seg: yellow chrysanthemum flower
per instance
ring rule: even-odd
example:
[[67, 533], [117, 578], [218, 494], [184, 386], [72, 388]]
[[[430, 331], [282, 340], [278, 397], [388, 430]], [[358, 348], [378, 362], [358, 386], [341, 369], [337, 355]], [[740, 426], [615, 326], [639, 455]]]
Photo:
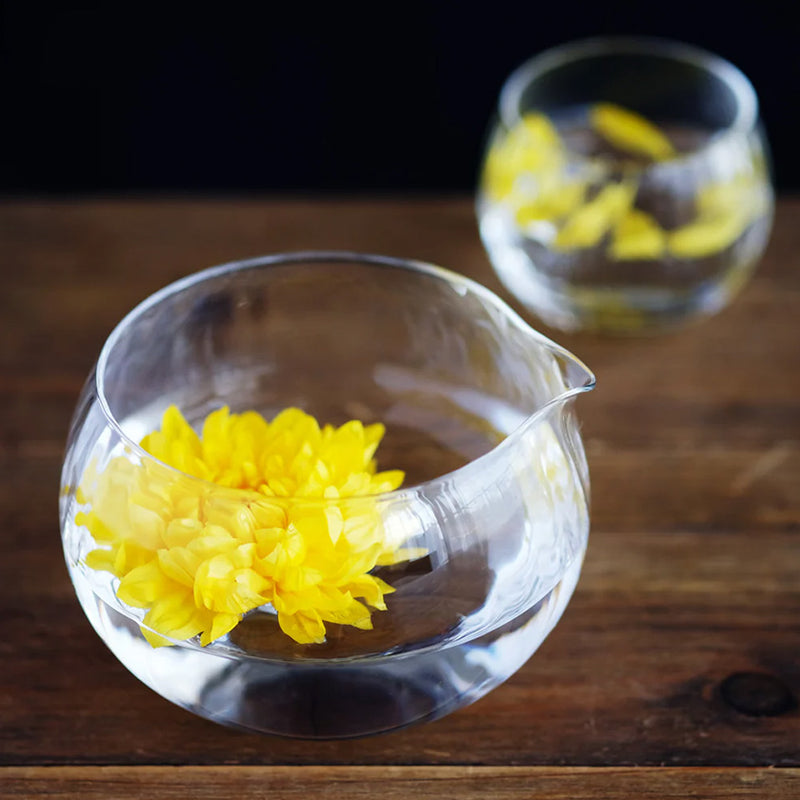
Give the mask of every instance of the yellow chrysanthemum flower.
[[117, 597], [130, 606], [147, 609], [141, 631], [154, 646], [199, 636], [204, 646], [228, 633], [247, 613], [268, 603], [275, 609], [281, 629], [298, 643], [324, 642], [327, 622], [370, 629], [372, 609], [385, 610], [384, 596], [394, 589], [370, 572], [375, 566], [406, 561], [412, 552], [385, 542], [381, 516], [372, 495], [396, 489], [405, 477], [401, 471], [377, 472], [373, 456], [385, 430], [381, 424], [365, 426], [359, 421], [321, 428], [314, 418], [295, 408], [287, 409], [269, 423], [255, 411], [231, 415], [226, 407], [208, 415], [198, 436], [174, 405], [165, 411], [160, 429], [144, 437], [140, 445], [158, 461], [117, 456], [98, 474], [86, 471], [79, 498], [89, 508], [76, 514], [76, 522], [87, 527], [100, 547], [89, 553], [87, 563], [91, 568], [109, 571], [119, 578]]

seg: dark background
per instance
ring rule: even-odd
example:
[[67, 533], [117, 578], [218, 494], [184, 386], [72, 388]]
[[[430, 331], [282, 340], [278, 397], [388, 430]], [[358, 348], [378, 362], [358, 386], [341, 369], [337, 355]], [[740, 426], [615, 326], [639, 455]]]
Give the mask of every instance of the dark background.
[[605, 34], [647, 34], [679, 39], [712, 50], [736, 63], [752, 80], [761, 99], [762, 115], [772, 147], [776, 183], [782, 192], [800, 189], [800, 80], [796, 26], [789, 20], [788, 3], [572, 3], [446, 2], [359, 5], [306, 3], [223, 5], [41, 3], [16, 0], [2, 3], [0, 66], [3, 115], [0, 137], [0, 191], [5, 195], [170, 193], [305, 194], [381, 192], [397, 194], [449, 193], [473, 190], [485, 133], [501, 84], [511, 70], [542, 49], [576, 38]]

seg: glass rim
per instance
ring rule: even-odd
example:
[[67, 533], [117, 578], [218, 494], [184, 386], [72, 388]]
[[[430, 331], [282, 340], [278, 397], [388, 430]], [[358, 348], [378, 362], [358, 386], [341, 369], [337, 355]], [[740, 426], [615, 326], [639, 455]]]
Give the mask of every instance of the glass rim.
[[129, 329], [148, 311], [164, 301], [204, 282], [239, 272], [303, 263], [353, 263], [380, 268], [397, 269], [427, 276], [451, 286], [461, 295], [472, 293], [484, 304], [499, 311], [507, 321], [540, 345], [579, 369], [584, 381], [570, 386], [528, 415], [519, 425], [492, 448], [454, 470], [413, 485], [373, 494], [350, 496], [334, 500], [296, 496], [264, 498], [284, 502], [302, 502], [310, 505], [369, 500], [376, 501], [395, 499], [459, 477], [479, 464], [496, 459], [517, 441], [547, 409], [579, 394], [592, 390], [596, 381], [594, 374], [572, 353], [531, 326], [499, 296], [479, 283], [456, 272], [423, 261], [343, 250], [302, 250], [285, 252], [228, 262], [192, 273], [161, 288], [133, 307], [116, 325], [105, 341], [95, 367], [94, 385], [98, 403], [107, 424], [114, 432], [125, 450], [145, 461], [156, 463], [168, 474], [232, 494], [253, 497], [254, 490], [223, 486], [175, 468], [149, 453], [130, 437], [112, 411], [105, 389], [105, 374], [114, 348]]
[[752, 132], [756, 128], [759, 118], [758, 98], [752, 83], [742, 70], [721, 56], [698, 46], [667, 38], [639, 36], [600, 36], [576, 40], [549, 48], [525, 61], [508, 76], [501, 87], [498, 103], [498, 114], [503, 124], [510, 128], [521, 120], [520, 98], [525, 89], [532, 81], [548, 72], [589, 57], [627, 54], [659, 57], [692, 65], [713, 75], [731, 90], [736, 100], [736, 114], [732, 122], [719, 130], [717, 136], [734, 131]]

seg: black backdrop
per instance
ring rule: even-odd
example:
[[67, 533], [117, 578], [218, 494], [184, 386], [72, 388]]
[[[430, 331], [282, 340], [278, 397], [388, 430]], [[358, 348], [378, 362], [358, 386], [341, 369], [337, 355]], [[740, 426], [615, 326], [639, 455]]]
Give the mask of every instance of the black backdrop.
[[760, 97], [764, 123], [771, 142], [776, 182], [784, 192], [800, 188], [799, 122], [800, 78], [796, 27], [788, 18], [790, 3], [648, 3], [481, 2], [414, 2], [366, 5], [294, 3], [160, 5], [7, 0], [2, 4], [0, 74], [3, 108], [0, 136], [0, 191], [5, 195], [175, 193], [434, 193], [464, 192], [473, 188], [485, 132], [502, 81], [512, 69], [541, 49], [572, 39], [601, 34], [644, 34], [680, 39], [711, 50], [733, 61], [751, 78]]

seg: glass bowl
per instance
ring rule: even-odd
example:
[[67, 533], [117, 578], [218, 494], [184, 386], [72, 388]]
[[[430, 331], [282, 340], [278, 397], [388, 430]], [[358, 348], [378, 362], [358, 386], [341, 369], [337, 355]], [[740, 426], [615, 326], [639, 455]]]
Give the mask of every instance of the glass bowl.
[[[223, 265], [185, 278], [156, 293], [128, 314], [108, 338], [77, 405], [63, 467], [60, 515], [65, 558], [80, 603], [100, 638], [134, 675], [170, 701], [211, 720], [260, 732], [307, 738], [336, 738], [378, 733], [441, 716], [483, 696], [522, 666], [556, 624], [576, 585], [588, 537], [588, 473], [571, 401], [594, 384], [593, 376], [576, 358], [529, 327], [491, 292], [454, 273], [416, 262], [342, 252], [290, 253]], [[363, 458], [362, 483], [344, 477], [349, 460]], [[187, 455], [201, 430], [203, 467]], [[333, 427], [322, 433], [303, 413]], [[355, 458], [348, 448], [355, 440], [365, 445]], [[306, 470], [303, 483], [291, 470]]]
[[517, 69], [504, 84], [482, 167], [477, 202], [481, 236], [495, 270], [505, 286], [546, 323], [562, 330], [594, 330], [620, 333], [668, 330], [714, 313], [726, 306], [752, 273], [768, 241], [774, 209], [766, 142], [759, 123], [757, 96], [744, 74], [722, 58], [690, 46], [662, 39], [614, 38], [577, 41], [543, 53]]

